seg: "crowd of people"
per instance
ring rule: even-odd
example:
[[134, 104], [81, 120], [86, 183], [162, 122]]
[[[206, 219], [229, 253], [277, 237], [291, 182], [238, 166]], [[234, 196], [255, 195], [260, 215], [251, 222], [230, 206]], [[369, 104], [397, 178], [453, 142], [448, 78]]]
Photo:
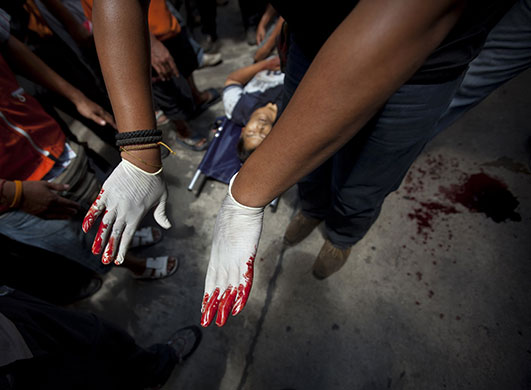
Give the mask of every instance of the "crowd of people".
[[[223, 61], [215, 10], [225, 1], [131, 0], [19, 0], [3, 4], [0, 13], [0, 233], [4, 241], [35, 248], [76, 263], [100, 282], [82, 285], [72, 301], [92, 295], [102, 286], [98, 274], [108, 273], [115, 264], [127, 268], [135, 279], [155, 280], [170, 277], [180, 268], [176, 254], [144, 258], [136, 257], [129, 249], [158, 244], [164, 232], [156, 226], [139, 228], [145, 214], [154, 207], [154, 219], [164, 230], [172, 227], [165, 211], [169, 196], [162, 172], [167, 134], [173, 134], [180, 147], [203, 152], [212, 140], [188, 124], [222, 99], [226, 119], [243, 128], [235, 153], [244, 165], [231, 180], [216, 221], [204, 291], [201, 324], [205, 327], [214, 321], [219, 327], [243, 309], [250, 294], [265, 205], [296, 183], [302, 206], [284, 231], [284, 243], [292, 247], [306, 238], [321, 222], [325, 222], [325, 242], [312, 267], [315, 278], [326, 279], [344, 266], [353, 248], [376, 220], [386, 196], [397, 188], [425, 144], [498, 87], [531, 65], [531, 5], [528, 0], [444, 1], [429, 3], [413, 0], [407, 3], [365, 0], [317, 4], [239, 0], [242, 19], [242, 39], [257, 46], [249, 65], [231, 71], [221, 92], [215, 86], [202, 90], [196, 84], [198, 68], [216, 66]], [[176, 364], [191, 355], [201, 340], [201, 330], [193, 324], [179, 330], [163, 343], [142, 349], [125, 331], [93, 315], [62, 308], [17, 290], [17, 284], [0, 288], [0, 344], [0, 383], [8, 388], [75, 388], [79, 382], [92, 388], [156, 388], [167, 380]], [[120, 154], [122, 161], [115, 167], [78, 139], [58, 112], [79, 121]], [[31, 378], [24, 374], [29, 368], [41, 374]], [[110, 370], [89, 370], [97, 362]]]

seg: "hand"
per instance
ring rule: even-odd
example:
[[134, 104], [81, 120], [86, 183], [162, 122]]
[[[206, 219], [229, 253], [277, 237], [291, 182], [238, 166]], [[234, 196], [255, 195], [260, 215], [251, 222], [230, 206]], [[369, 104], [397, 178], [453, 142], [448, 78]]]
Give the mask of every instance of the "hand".
[[260, 45], [265, 38], [266, 34], [265, 24], [259, 23], [257, 27], [256, 33], [256, 37], [257, 45]]
[[271, 70], [280, 70], [280, 58], [279, 56], [275, 56], [275, 57], [269, 59], [264, 62], [264, 69]]
[[114, 119], [110, 114], [97, 104], [90, 100], [85, 96], [83, 95], [75, 100], [74, 103], [76, 106], [76, 108], [80, 114], [89, 119], [102, 126], [104, 126], [107, 124], [111, 125], [112, 127], [116, 129], [116, 125]]
[[166, 81], [170, 80], [172, 76], [178, 77], [179, 73], [173, 58], [167, 49], [162, 42], [155, 38], [151, 38], [151, 65], [155, 70], [162, 81]]
[[103, 264], [108, 264], [113, 260], [117, 266], [122, 263], [134, 233], [142, 219], [149, 209], [157, 205], [153, 215], [157, 223], [165, 229], [169, 229], [171, 224], [166, 216], [167, 189], [162, 173], [162, 169], [154, 173], [146, 172], [126, 160], [122, 160], [105, 182], [100, 193], [85, 216], [82, 227], [85, 233], [89, 230], [99, 215], [103, 213], [103, 217], [92, 247], [93, 254], [100, 254], [102, 247], [106, 244], [102, 259]]
[[213, 243], [206, 278], [202, 309], [201, 325], [206, 328], [212, 321], [217, 312], [216, 325], [223, 326], [231, 312], [234, 317], [242, 310], [246, 303], [252, 286], [254, 262], [261, 233], [264, 207], [257, 208], [249, 207], [240, 204], [232, 197], [231, 188], [236, 174], [230, 181], [228, 193], [223, 202], [215, 223]]
[[68, 189], [69, 185], [65, 184], [61, 184], [44, 181], [23, 181], [22, 201], [20, 209], [25, 212], [39, 217], [45, 219], [68, 219], [75, 215], [79, 210], [80, 206], [78, 203], [60, 196], [54, 191], [63, 191]]

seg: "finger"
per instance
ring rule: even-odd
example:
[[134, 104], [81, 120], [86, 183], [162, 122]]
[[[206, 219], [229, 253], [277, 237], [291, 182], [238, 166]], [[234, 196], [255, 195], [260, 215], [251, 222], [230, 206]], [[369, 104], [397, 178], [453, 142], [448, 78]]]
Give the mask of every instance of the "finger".
[[155, 70], [157, 72], [158, 76], [162, 78], [162, 69], [161, 65], [157, 62], [156, 62], [152, 64], [152, 66]]
[[173, 75], [177, 77], [179, 76], [179, 72], [177, 67], [172, 57], [168, 62], [169, 64], [171, 75]]
[[217, 275], [216, 286], [228, 286], [227, 288], [221, 297], [217, 314], [216, 323], [217, 326], [223, 326], [226, 322], [231, 312], [239, 290], [237, 289], [240, 279], [240, 269], [236, 266], [227, 268], [221, 268]]
[[219, 307], [217, 311], [216, 325], [220, 327], [225, 324], [230, 313], [237, 295], [237, 288], [229, 285], [220, 300]]
[[92, 205], [89, 209], [84, 219], [82, 224], [82, 228], [85, 233], [91, 228], [94, 222], [105, 208], [104, 189], [102, 188], [99, 194], [96, 199]]
[[128, 224], [125, 229], [123, 233], [121, 238], [118, 252], [116, 257], [115, 264], [118, 265], [122, 264], [136, 230], [136, 224]]
[[46, 186], [51, 189], [55, 191], [65, 191], [69, 189], [71, 185], [67, 184], [58, 183], [50, 182], [46, 182]]
[[161, 63], [161, 72], [160, 74], [164, 81], [166, 81], [168, 80], [171, 69], [167, 62], [168, 61], [165, 61]]
[[109, 125], [113, 127], [115, 129], [117, 129], [117, 126], [113, 116], [110, 114], [106, 112], [105, 111], [106, 117], [106, 119]]
[[61, 208], [70, 208], [78, 210], [80, 208], [80, 204], [79, 203], [63, 197], [59, 196], [54, 200], [54, 207]]
[[205, 306], [204, 311], [201, 318], [201, 326], [208, 327], [212, 321], [217, 311], [220, 300], [219, 293], [220, 295], [220, 289], [216, 288], [208, 301]]
[[165, 229], [167, 229], [171, 228], [171, 224], [166, 215], [166, 207], [168, 194], [166, 188], [165, 190], [159, 202], [159, 203], [154, 211], [154, 218], [157, 223], [162, 227]]
[[89, 118], [96, 123], [101, 126], [105, 126], [106, 125], [106, 121], [102, 118], [100, 113], [96, 112], [92, 112]]
[[92, 253], [96, 255], [101, 253], [102, 247], [106, 244], [109, 233], [113, 228], [115, 217], [115, 213], [113, 212], [109, 213], [106, 209], [93, 243], [92, 249]]
[[102, 258], [102, 263], [107, 264], [114, 261], [122, 233], [125, 227], [125, 223], [120, 221], [120, 222], [116, 221], [113, 226], [111, 235], [105, 248]]
[[240, 282], [238, 288], [238, 295], [234, 303], [232, 314], [234, 316], [241, 312], [245, 305], [247, 301], [252, 285], [254, 270], [255, 253], [251, 255], [246, 263], [246, 267], [240, 269], [241, 273], [240, 278]]

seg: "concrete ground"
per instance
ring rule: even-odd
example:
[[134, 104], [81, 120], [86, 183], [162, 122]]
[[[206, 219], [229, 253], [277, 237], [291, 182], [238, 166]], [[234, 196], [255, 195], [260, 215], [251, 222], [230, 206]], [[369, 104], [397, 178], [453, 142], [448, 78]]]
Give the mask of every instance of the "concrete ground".
[[[387, 197], [381, 215], [364, 239], [355, 246], [343, 270], [321, 282], [311, 275], [311, 266], [324, 240], [321, 227], [294, 248], [282, 249], [282, 235], [298, 204], [294, 187], [282, 196], [277, 211], [266, 210], [264, 230], [257, 257], [254, 286], [245, 310], [222, 328], [212, 326], [204, 330], [203, 342], [189, 361], [177, 367], [164, 389], [224, 390], [403, 389], [531, 389], [531, 177], [529, 140], [531, 135], [529, 107], [531, 78], [529, 71], [504, 86], [432, 142], [414, 164], [399, 190]], [[128, 330], [142, 346], [167, 339], [176, 329], [189, 324], [199, 324], [201, 300], [216, 213], [228, 187], [223, 184], [208, 180], [199, 197], [186, 188], [203, 154], [187, 150], [174, 144], [177, 154], [163, 161], [170, 194], [168, 214], [173, 225], [160, 244], [137, 253], [144, 255], [172, 254], [180, 259], [180, 268], [174, 276], [160, 281], [144, 282], [134, 281], [126, 270], [116, 268], [106, 276], [104, 286], [95, 296], [76, 305], [110, 319]], [[220, 66], [196, 71], [196, 81], [200, 87], [221, 87], [228, 72], [250, 63], [254, 48], [246, 44], [235, 0], [217, 10], [224, 60]], [[517, 201], [516, 210], [477, 212], [470, 210], [479, 197], [498, 193], [486, 205], [491, 208]], [[220, 102], [192, 124], [197, 128], [208, 130], [208, 124], [223, 110]]]

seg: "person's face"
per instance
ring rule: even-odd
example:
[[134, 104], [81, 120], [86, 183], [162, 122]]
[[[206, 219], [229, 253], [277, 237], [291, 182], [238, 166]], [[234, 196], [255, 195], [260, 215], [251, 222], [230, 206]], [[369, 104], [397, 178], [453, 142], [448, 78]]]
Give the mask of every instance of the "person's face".
[[277, 115], [278, 109], [277, 105], [269, 102], [268, 104], [255, 110], [252, 114], [246, 126], [242, 130], [242, 136], [245, 150], [252, 150], [259, 146], [270, 132]]

